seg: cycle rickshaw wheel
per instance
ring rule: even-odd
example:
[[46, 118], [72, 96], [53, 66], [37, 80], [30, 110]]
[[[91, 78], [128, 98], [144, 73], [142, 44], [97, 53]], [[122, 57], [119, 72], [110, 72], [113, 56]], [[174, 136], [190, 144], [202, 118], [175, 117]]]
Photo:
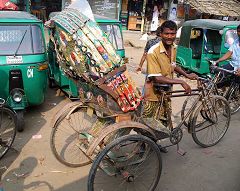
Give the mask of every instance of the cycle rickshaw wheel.
[[0, 146], [0, 159], [4, 156], [11, 147], [16, 135], [16, 117], [13, 111], [7, 108], [3, 107], [4, 108], [0, 108]]
[[99, 120], [97, 116], [93, 112], [92, 116], [87, 114], [87, 107], [81, 106], [74, 109], [71, 114], [65, 112], [57, 121], [54, 126], [51, 134], [50, 143], [51, 149], [58, 161], [70, 167], [80, 167], [91, 163], [90, 159], [85, 153], [89, 145], [89, 143], [92, 137], [88, 132]]
[[156, 143], [149, 138], [145, 136], [139, 135], [126, 135], [115, 140], [107, 145], [97, 156], [94, 161], [89, 174], [88, 181], [88, 191], [102, 191], [100, 190], [108, 191], [112, 191], [113, 189], [117, 191], [127, 190], [129, 191], [133, 190], [144, 191], [151, 191], [155, 190], [160, 178], [162, 167], [162, 162], [160, 152], [158, 147]]
[[224, 136], [228, 129], [230, 122], [230, 120], [231, 114], [229, 105], [225, 98], [221, 96], [213, 96], [209, 101], [205, 101], [200, 105], [199, 105], [194, 114], [191, 125], [192, 135], [194, 142], [202, 147], [208, 147], [216, 145]]

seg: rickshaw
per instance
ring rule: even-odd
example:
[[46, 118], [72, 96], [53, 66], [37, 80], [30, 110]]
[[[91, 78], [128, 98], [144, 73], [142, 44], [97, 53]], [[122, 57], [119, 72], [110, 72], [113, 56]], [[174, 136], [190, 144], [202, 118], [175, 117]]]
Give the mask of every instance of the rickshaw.
[[[78, 88], [75, 82], [71, 79], [66, 76], [59, 67], [59, 63], [57, 63], [56, 58], [56, 56], [53, 44], [50, 39], [48, 47], [49, 65], [49, 84], [50, 88], [55, 86], [56, 85], [62, 89], [71, 99], [78, 99], [79, 97]], [[124, 58], [125, 63], [127, 63], [129, 59], [125, 57], [125, 51], [123, 43], [122, 26], [120, 22], [120, 21], [112, 19], [102, 16], [98, 15], [94, 15], [94, 17], [96, 21], [100, 26], [102, 30], [106, 33], [113, 46], [116, 50], [117, 53], [123, 58]], [[50, 14], [49, 18], [50, 18], [57, 14], [59, 12], [54, 12]]]
[[0, 93], [0, 97], [6, 100], [6, 104], [16, 112], [17, 118], [17, 131], [23, 131], [24, 127], [24, 112], [27, 107], [41, 104], [44, 100], [47, 87], [47, 79], [48, 71], [47, 73], [48, 66], [43, 23], [34, 16], [26, 12], [18, 11], [0, 11], [0, 70], [1, 76]]
[[189, 125], [188, 130], [197, 144], [203, 147], [209, 147], [217, 144], [224, 136], [229, 126], [231, 116], [228, 102], [221, 96], [212, 95], [213, 88], [207, 88], [215, 81], [211, 80], [207, 83], [199, 78], [197, 89], [191, 90], [197, 97], [191, 107], [184, 112], [184, 118], [174, 129], [171, 119], [171, 109], [166, 102], [172, 97], [188, 96], [184, 90], [171, 91], [171, 87], [166, 84], [154, 84], [159, 96], [159, 108], [166, 107], [166, 127], [155, 118], [143, 118], [142, 112], [144, 103], [142, 97], [135, 87], [126, 70], [126, 65], [123, 60], [115, 51], [105, 34], [98, 25], [84, 15], [78, 9], [67, 8], [53, 18], [49, 25], [52, 31], [51, 36], [55, 46], [58, 61], [65, 73], [78, 82], [79, 88], [80, 100], [67, 104], [55, 115], [51, 125], [53, 129], [51, 134], [50, 143], [51, 149], [58, 161], [70, 167], [80, 167], [93, 162], [88, 181], [88, 191], [105, 190], [135, 190], [154, 191], [161, 175], [162, 165], [160, 151], [157, 142], [163, 139], [167, 140], [165, 147], [177, 145], [178, 154], [186, 154], [178, 147], [183, 136], [182, 125], [187, 121]]
[[[181, 30], [181, 34], [179, 42], [177, 49], [177, 63], [184, 68], [190, 71], [195, 72], [199, 74], [209, 74], [209, 64], [207, 60], [216, 60], [227, 52], [229, 47], [234, 41], [237, 37], [236, 29], [240, 22], [240, 21], [226, 21], [210, 19], [198, 19], [194, 20], [186, 21], [183, 25]], [[223, 64], [227, 63], [227, 61], [220, 63]]]

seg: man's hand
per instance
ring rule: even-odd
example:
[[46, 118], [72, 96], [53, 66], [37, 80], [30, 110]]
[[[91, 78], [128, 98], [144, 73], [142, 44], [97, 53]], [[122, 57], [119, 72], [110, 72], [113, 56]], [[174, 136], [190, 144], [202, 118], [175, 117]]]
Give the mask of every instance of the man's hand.
[[236, 75], [239, 76], [240, 76], [240, 69], [239, 67], [236, 71]]
[[187, 78], [192, 80], [196, 80], [198, 77], [195, 73], [189, 73], [191, 74], [187, 74], [186, 78], [187, 76]]
[[139, 66], [136, 70], [136, 72], [141, 72], [142, 68]]
[[190, 94], [191, 92], [191, 87], [184, 81], [183, 80], [181, 84], [182, 86], [185, 90], [187, 94]]

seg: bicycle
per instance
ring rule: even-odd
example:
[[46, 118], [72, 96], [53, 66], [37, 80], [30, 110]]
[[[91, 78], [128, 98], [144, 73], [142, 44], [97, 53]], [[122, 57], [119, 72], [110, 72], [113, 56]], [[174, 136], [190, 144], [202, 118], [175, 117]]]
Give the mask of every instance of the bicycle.
[[[156, 142], [162, 136], [153, 138], [150, 134], [142, 132], [143, 135], [126, 135], [115, 140], [108, 144], [95, 158], [89, 174], [88, 185], [88, 191], [106, 190], [110, 190], [114, 187], [115, 190], [138, 190], [144, 187], [144, 190], [153, 191], [156, 187], [160, 178], [162, 167], [160, 155]], [[199, 80], [197, 89], [191, 90], [195, 92], [190, 95], [184, 94], [185, 91], [181, 90], [171, 91], [170, 90], [166, 91], [170, 87], [164, 85], [158, 84], [155, 89], [160, 93], [159, 102], [160, 107], [164, 100], [168, 100], [173, 97], [197, 95], [197, 98], [180, 123], [173, 129], [171, 118], [171, 114], [168, 107], [168, 136], [171, 144], [164, 146], [167, 147], [177, 145], [177, 149], [179, 154], [183, 155], [186, 154], [179, 149], [179, 143], [183, 137], [182, 126], [187, 119], [191, 122], [188, 131], [192, 135], [194, 142], [202, 147], [208, 147], [217, 144], [223, 137], [227, 131], [230, 121], [230, 110], [228, 102], [221, 96], [213, 95], [204, 89], [204, 84], [200, 78]], [[149, 128], [154, 130], [155, 134], [159, 134], [150, 124], [146, 124]], [[155, 164], [150, 163], [149, 160], [155, 160]], [[139, 117], [137, 122], [141, 122], [141, 117]], [[217, 131], [213, 131], [215, 127]], [[209, 136], [210, 140], [206, 140]], [[149, 174], [153, 172], [153, 176]], [[221, 126], [220, 130], [217, 129]], [[208, 135], [209, 131], [211, 136]], [[203, 134], [204, 136], [198, 135]], [[136, 132], [141, 133], [141, 131]]]
[[16, 120], [16, 115], [12, 110], [5, 106], [5, 100], [1, 98], [0, 99], [0, 159], [6, 154], [11, 147], [14, 141], [16, 134], [17, 121]]
[[[240, 77], [235, 74], [237, 72], [233, 71], [224, 69], [220, 67], [214, 66], [213, 69], [216, 70], [223, 76], [222, 79], [217, 82], [217, 87], [218, 89], [223, 88], [225, 88], [225, 91], [222, 92], [222, 94], [228, 101], [230, 106], [231, 112], [231, 114], [235, 114], [240, 108]], [[221, 74], [224, 73], [229, 75], [226, 76]]]
[[[216, 75], [212, 76], [205, 76], [200, 78], [204, 81], [205, 81], [205, 88], [209, 93], [210, 94], [220, 95], [224, 97], [225, 97], [229, 104], [230, 108], [231, 114], [235, 114], [240, 108], [240, 88], [239, 81], [240, 77], [239, 77], [235, 75], [235, 71], [232, 71], [216, 66], [213, 65], [213, 61], [209, 60], [208, 60], [211, 65], [210, 64], [211, 73]], [[191, 106], [194, 101], [195, 97], [188, 97], [184, 102], [182, 107], [181, 114], [181, 119], [183, 119], [186, 112]], [[224, 73], [228, 73], [230, 76], [230, 78], [224, 79], [224, 75], [221, 75]], [[220, 88], [224, 85], [225, 89], [224, 91]], [[184, 124], [186, 126], [190, 125], [186, 121]], [[228, 84], [227, 89], [226, 86], [226, 81]]]

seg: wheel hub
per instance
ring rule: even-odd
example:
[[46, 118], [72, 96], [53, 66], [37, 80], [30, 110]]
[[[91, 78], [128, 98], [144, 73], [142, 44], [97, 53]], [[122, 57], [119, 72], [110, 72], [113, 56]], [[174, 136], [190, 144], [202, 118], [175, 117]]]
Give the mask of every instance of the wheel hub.
[[133, 182], [134, 181], [134, 177], [135, 176], [131, 175], [127, 177], [127, 182]]

